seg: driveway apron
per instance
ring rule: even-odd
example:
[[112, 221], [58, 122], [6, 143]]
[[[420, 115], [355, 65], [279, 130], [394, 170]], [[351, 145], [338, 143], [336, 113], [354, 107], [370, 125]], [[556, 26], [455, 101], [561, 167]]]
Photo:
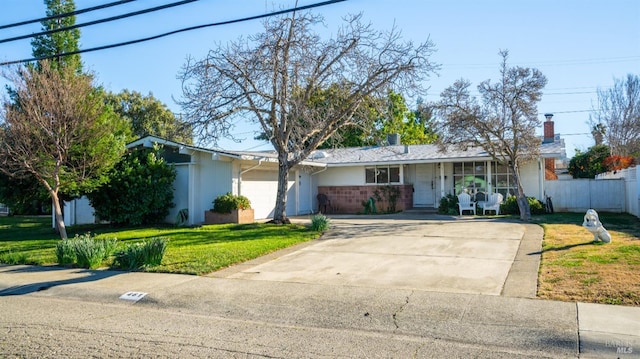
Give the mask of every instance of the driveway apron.
[[246, 267], [228, 277], [238, 279], [390, 288], [459, 293], [500, 295], [526, 229], [523, 224], [482, 220], [419, 220], [376, 217], [372, 218], [332, 218], [332, 228], [319, 240], [304, 248], [255, 266]]

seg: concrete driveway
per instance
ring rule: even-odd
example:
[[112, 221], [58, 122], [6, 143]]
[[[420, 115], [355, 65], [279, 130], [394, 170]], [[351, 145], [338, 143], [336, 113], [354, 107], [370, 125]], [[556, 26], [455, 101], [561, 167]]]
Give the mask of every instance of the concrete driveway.
[[[343, 216], [331, 219], [331, 228], [322, 238], [294, 251], [263, 263], [246, 263], [242, 267], [215, 275], [236, 279], [356, 286], [377, 287], [458, 293], [500, 295], [513, 265], [526, 228], [523, 224], [480, 219], [425, 219], [406, 216], [351, 217]], [[533, 274], [537, 273], [537, 268], [532, 268]]]

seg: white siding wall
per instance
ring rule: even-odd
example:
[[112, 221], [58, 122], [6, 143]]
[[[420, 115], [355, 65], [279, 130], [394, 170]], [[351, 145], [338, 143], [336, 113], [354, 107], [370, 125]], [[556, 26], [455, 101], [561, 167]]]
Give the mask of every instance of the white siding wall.
[[[175, 205], [170, 211], [169, 215], [165, 218], [165, 222], [170, 223], [175, 223], [178, 212], [182, 209], [188, 209], [188, 194], [189, 172], [189, 164], [175, 164], [176, 174], [176, 178], [173, 185], [173, 191], [174, 195], [173, 202]], [[194, 214], [189, 213], [190, 216]]]
[[80, 198], [69, 202], [64, 202], [64, 220], [65, 226], [71, 226], [83, 224], [90, 224], [95, 223], [96, 220], [94, 214], [94, 210], [86, 196]]
[[365, 185], [365, 166], [355, 166], [353, 167], [339, 167], [329, 168], [325, 171], [322, 172], [317, 175], [318, 182], [318, 186], [342, 186]]
[[211, 154], [198, 152], [194, 157], [196, 163], [192, 165], [191, 173], [195, 176], [191, 181], [190, 185], [194, 187], [194, 191], [191, 194], [194, 206], [193, 213], [189, 213], [191, 219], [192, 215], [195, 223], [204, 223], [204, 212], [211, 209], [215, 198], [228, 192], [232, 192], [232, 163], [218, 160], [212, 160]]
[[298, 182], [296, 192], [297, 199], [289, 196], [287, 206], [287, 211], [289, 214], [289, 208], [293, 208], [295, 204], [295, 211], [292, 215], [305, 215], [313, 213], [313, 208], [312, 206], [313, 202], [312, 198], [314, 189], [311, 175], [305, 171], [296, 171]]
[[544, 179], [541, 175], [539, 168], [539, 165], [537, 161], [533, 161], [527, 163], [521, 167], [520, 171], [521, 173], [521, 182], [523, 186], [525, 193], [528, 197], [534, 197], [540, 200], [544, 200], [544, 196], [541, 192], [541, 187]]

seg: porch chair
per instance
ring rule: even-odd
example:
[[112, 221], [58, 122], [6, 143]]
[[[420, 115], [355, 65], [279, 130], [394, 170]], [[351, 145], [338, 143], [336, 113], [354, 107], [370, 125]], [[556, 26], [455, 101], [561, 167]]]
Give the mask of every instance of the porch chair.
[[460, 215], [463, 215], [463, 211], [467, 210], [472, 211], [473, 211], [474, 216], [476, 214], [476, 210], [475, 203], [471, 201], [471, 197], [468, 193], [464, 192], [463, 192], [458, 195], [458, 203]]
[[501, 204], [503, 200], [503, 195], [499, 193], [492, 193], [489, 197], [488, 201], [483, 208], [483, 215], [488, 211], [495, 211], [496, 215], [499, 215], [500, 207]]
[[317, 195], [318, 205], [318, 209], [319, 213], [327, 214], [327, 209], [331, 207], [331, 202], [329, 198], [326, 194], [320, 193]]

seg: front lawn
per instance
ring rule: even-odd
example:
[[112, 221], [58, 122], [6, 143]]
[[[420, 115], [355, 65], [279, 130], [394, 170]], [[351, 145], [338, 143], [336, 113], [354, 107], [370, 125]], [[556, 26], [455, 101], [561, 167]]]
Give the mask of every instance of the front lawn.
[[546, 299], [640, 306], [640, 219], [626, 214], [600, 213], [600, 220], [611, 235], [613, 242], [606, 244], [593, 242], [593, 235], [582, 227], [584, 213], [562, 213], [535, 217], [534, 222], [541, 224], [544, 229], [544, 237], [538, 285], [538, 296]]
[[[148, 270], [153, 271], [192, 274], [206, 274], [233, 264], [246, 261], [295, 244], [317, 238], [320, 234], [304, 226], [292, 224], [286, 226], [256, 223], [243, 225], [211, 225], [189, 228], [180, 227], [118, 228], [100, 225], [72, 227], [68, 229], [70, 239], [76, 234], [91, 232], [98, 238], [117, 238], [120, 245], [155, 237], [164, 237], [170, 240], [161, 265]], [[48, 265], [56, 263], [55, 247], [60, 238], [51, 228], [51, 219], [47, 217], [0, 217], [0, 263]], [[106, 260], [104, 265], [109, 266], [112, 260]]]

